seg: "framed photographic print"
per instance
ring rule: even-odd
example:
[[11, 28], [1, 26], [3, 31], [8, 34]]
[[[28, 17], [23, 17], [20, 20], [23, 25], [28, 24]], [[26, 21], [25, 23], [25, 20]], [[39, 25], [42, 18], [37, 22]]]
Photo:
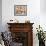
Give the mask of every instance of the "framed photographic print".
[[27, 14], [27, 5], [14, 5], [14, 16], [26, 16]]

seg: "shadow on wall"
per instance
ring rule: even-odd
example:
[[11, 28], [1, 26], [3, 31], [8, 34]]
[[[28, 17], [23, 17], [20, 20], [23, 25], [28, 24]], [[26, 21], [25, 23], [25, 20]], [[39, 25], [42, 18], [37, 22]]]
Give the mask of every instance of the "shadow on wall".
[[2, 31], [2, 0], [0, 0], [0, 31]]
[[40, 0], [40, 10], [42, 13], [46, 13], [46, 0]]

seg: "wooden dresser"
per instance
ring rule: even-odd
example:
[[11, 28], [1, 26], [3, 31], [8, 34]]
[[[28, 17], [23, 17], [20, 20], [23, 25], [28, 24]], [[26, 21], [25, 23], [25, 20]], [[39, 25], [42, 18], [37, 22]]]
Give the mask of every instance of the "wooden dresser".
[[19, 43], [23, 43], [23, 45], [21, 46], [33, 46], [33, 30], [31, 29], [33, 29], [32, 25], [34, 24], [32, 23], [6, 23], [9, 25], [8, 29], [9, 27], [9, 31], [11, 31], [13, 39], [15, 40], [12, 40]]

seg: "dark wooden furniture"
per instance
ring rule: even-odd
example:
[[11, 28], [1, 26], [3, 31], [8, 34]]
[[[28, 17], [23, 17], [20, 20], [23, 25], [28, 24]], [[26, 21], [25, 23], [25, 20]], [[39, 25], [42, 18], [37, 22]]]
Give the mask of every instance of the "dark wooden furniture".
[[33, 29], [32, 31], [33, 26], [32, 28], [33, 23], [6, 23], [9, 25], [8, 29], [9, 27], [9, 31], [11, 31], [13, 39], [15, 40], [12, 40], [19, 43], [23, 43], [23, 46], [33, 46]]

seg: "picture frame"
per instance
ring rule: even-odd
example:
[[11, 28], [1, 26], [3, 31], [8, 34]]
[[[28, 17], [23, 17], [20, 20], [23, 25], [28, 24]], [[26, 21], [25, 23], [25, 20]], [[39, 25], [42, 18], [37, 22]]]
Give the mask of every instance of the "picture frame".
[[27, 5], [14, 5], [14, 16], [27, 16]]

